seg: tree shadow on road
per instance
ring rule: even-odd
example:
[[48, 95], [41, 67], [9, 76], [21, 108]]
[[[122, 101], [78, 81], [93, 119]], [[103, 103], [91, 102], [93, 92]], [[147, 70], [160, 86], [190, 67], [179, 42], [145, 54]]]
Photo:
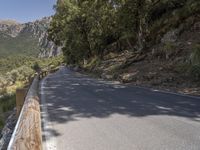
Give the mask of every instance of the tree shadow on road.
[[78, 74], [69, 73], [61, 74], [60, 76], [58, 72], [57, 75], [53, 75], [48, 78], [45, 83], [43, 89], [45, 95], [46, 101], [46, 105], [48, 109], [49, 116], [56, 116], [54, 117], [50, 117], [50, 121], [60, 123], [67, 123], [71, 121], [77, 121], [81, 118], [107, 118], [114, 114], [125, 115], [129, 117], [142, 117], [162, 115], [181, 117], [191, 119], [194, 121], [199, 122], [200, 116], [200, 98], [196, 98], [180, 96], [171, 94], [167, 94], [153, 91], [148, 89], [126, 86], [119, 84], [114, 84], [110, 82], [88, 78], [87, 76], [83, 76]]

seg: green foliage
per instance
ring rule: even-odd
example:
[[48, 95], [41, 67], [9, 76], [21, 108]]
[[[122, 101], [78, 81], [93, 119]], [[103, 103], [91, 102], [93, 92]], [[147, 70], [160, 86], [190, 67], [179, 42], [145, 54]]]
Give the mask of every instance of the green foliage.
[[93, 57], [95, 58], [92, 58], [90, 62], [87, 64], [86, 63], [84, 67], [90, 69], [94, 68], [96, 65], [97, 67], [100, 62], [100, 59], [97, 57]]
[[0, 104], [2, 112], [6, 112], [13, 109], [15, 105], [15, 94], [7, 94], [9, 95], [5, 95], [1, 98], [0, 99]]
[[199, 80], [200, 78], [200, 65], [192, 65], [189, 71], [190, 71], [191, 75], [196, 79]]
[[195, 46], [194, 46], [193, 50], [191, 54], [189, 62], [186, 62], [182, 64], [177, 66], [177, 71], [182, 74], [182, 73], [192, 75], [190, 76], [194, 78], [192, 79], [199, 81], [200, 77], [200, 46], [199, 44]]
[[[56, 67], [63, 63], [63, 58], [62, 56], [51, 58], [43, 59], [35, 58], [29, 57], [31, 58], [25, 57], [23, 55], [23, 60], [22, 62], [21, 57], [12, 60], [15, 60], [13, 61], [12, 61], [11, 57], [7, 60], [11, 60], [10, 61], [8, 65], [8, 68], [6, 67], [7, 59], [0, 59], [0, 63], [1, 61], [4, 65], [0, 66], [0, 95], [3, 95], [7, 93], [8, 92], [6, 88], [11, 86], [19, 84], [20, 85], [28, 82], [30, 77], [34, 75], [35, 71], [39, 68], [38, 67], [42, 69], [46, 68], [48, 69], [52, 65]], [[17, 67], [12, 67], [15, 66]], [[34, 70], [35, 68], [36, 70]]]
[[5, 95], [6, 93], [6, 88], [4, 87], [0, 89], [0, 95]]
[[1, 32], [0, 33], [0, 58], [4, 58], [12, 55], [13, 56], [23, 55], [22, 54], [25, 56], [36, 56], [38, 54], [39, 50], [38, 43], [37, 39], [33, 38], [29, 33], [25, 33], [25, 32], [20, 34], [20, 35], [15, 38], [8, 36]]
[[[3, 64], [0, 65], [0, 115], [0, 130], [3, 128], [6, 118], [5, 114], [9, 111], [13, 109], [15, 106], [15, 91], [17, 87], [23, 87], [28, 81], [29, 77], [31, 77], [35, 72], [34, 68], [35, 69], [37, 70], [39, 65], [42, 69], [46, 68], [50, 69], [51, 65], [55, 67], [63, 63], [63, 57], [61, 56], [53, 58], [44, 59], [40, 59], [31, 57], [23, 56], [18, 57], [18, 58], [14, 56], [10, 56], [9, 58], [5, 59], [0, 59], [0, 60]], [[7, 63], [9, 62], [8, 66], [6, 68], [6, 63]], [[21, 59], [24, 58], [23, 60]]]
[[1, 130], [4, 126], [4, 122], [1, 116], [0, 117], [0, 132]]
[[4, 113], [5, 113], [12, 110], [14, 108], [15, 104], [15, 94], [10, 94], [12, 95], [4, 95], [4, 96], [0, 98], [0, 132], [1, 130], [4, 126], [5, 119], [6, 119], [4, 115]]
[[[152, 44], [159, 41], [163, 34], [164, 34], [171, 29], [177, 27], [187, 19], [188, 17], [193, 16], [196, 14], [199, 14], [200, 10], [200, 1], [192, 0], [179, 0], [181, 1], [175, 0], [167, 0], [165, 1], [161, 1], [154, 6], [151, 10], [151, 13], [149, 13], [149, 33], [147, 36], [148, 41], [151, 41]], [[191, 22], [189, 24], [193, 22], [191, 20]]]
[[[125, 50], [121, 42], [122, 40], [127, 42], [128, 48], [133, 50], [144, 51], [146, 47], [152, 45], [157, 41], [170, 29], [176, 27], [184, 21], [188, 17], [195, 14], [198, 14], [200, 10], [200, 2], [193, 0], [155, 0], [151, 1], [147, 0], [98, 0], [93, 1], [85, 0], [81, 1], [67, 0], [59, 0], [55, 7], [56, 13], [53, 17], [49, 30], [49, 39], [53, 41], [58, 45], [62, 45], [66, 63], [71, 64], [83, 64], [84, 60], [90, 60], [91, 57], [102, 57], [109, 46], [117, 42], [116, 52], [118, 50]], [[166, 55], [173, 47], [166, 45]]]
[[49, 31], [49, 38], [58, 44], [63, 45], [64, 43], [64, 49], [63, 47], [65, 58], [67, 63], [79, 63], [83, 61], [83, 59], [87, 59], [93, 56], [98, 55], [102, 55], [103, 51], [107, 45], [115, 41], [119, 38], [117, 27], [116, 19], [115, 15], [117, 11], [113, 4], [107, 1], [70, 1], [67, 0], [63, 1], [58, 1], [56, 8], [57, 12], [52, 21]]
[[7, 57], [1, 58], [0, 59], [0, 74], [5, 74], [5, 73], [24, 65], [25, 66], [31, 66], [33, 63], [34, 62], [36, 61], [36, 58], [34, 57], [19, 55], [13, 55], [12, 57], [12, 55]]
[[174, 43], [170, 42], [166, 42], [168, 43], [165, 43], [162, 49], [161, 53], [163, 58], [165, 59], [169, 59], [170, 56], [174, 54], [176, 46], [175, 47]]
[[196, 79], [200, 79], [200, 45], [196, 45], [193, 49], [193, 51], [190, 58], [191, 63], [190, 72]]
[[195, 46], [194, 45], [193, 51], [190, 58], [192, 65], [200, 65], [200, 45], [199, 44]]
[[38, 63], [36, 61], [32, 67], [32, 69], [36, 71], [37, 72], [41, 71], [40, 70], [40, 67]]

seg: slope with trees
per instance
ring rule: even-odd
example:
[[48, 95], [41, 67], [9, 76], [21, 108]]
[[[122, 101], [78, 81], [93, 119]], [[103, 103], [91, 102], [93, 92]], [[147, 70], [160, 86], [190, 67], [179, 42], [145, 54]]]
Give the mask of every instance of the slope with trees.
[[118, 79], [127, 82], [133, 82], [141, 85], [176, 87], [184, 89], [190, 87], [199, 91], [200, 64], [199, 53], [199, 46], [200, 6], [200, 2], [196, 0], [108, 0], [96, 0], [92, 1], [84, 0], [58, 0], [55, 8], [56, 12], [51, 22], [49, 30], [49, 39], [53, 41], [58, 45], [63, 47], [63, 52], [65, 57], [65, 61], [69, 64], [76, 64], [92, 72], [96, 72], [100, 76], [111, 79]]

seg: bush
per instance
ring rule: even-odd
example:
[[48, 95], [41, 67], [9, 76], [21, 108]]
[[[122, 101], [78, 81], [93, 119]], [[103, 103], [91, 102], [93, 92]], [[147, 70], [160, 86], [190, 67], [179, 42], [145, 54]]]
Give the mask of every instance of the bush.
[[6, 118], [5, 117], [5, 113], [11, 110], [13, 110], [13, 109], [15, 106], [15, 94], [11, 94], [9, 95], [4, 95], [4, 96], [0, 98], [0, 131], [4, 126], [4, 122]]
[[199, 44], [195, 46], [194, 45], [193, 51], [190, 57], [191, 66], [189, 70], [192, 76], [193, 76], [197, 79], [200, 79], [200, 46]]
[[0, 132], [1, 130], [4, 126], [3, 116], [2, 118], [0, 115]]
[[1, 98], [0, 99], [0, 109], [3, 111], [1, 112], [6, 112], [12, 110], [15, 106], [15, 94], [9, 94], [7, 95], [6, 95]]
[[12, 70], [10, 73], [11, 78], [14, 83], [16, 82], [17, 78], [20, 74], [19, 74], [18, 70], [14, 69], [16, 70]]
[[192, 76], [196, 79], [200, 79], [200, 65], [192, 65], [190, 69], [190, 72]]
[[99, 57], [95, 56], [94, 59], [93, 57], [87, 65], [86, 63], [84, 67], [89, 69], [93, 69], [92, 68], [99, 65], [101, 61], [100, 61]]
[[3, 77], [0, 76], [0, 88], [2, 88], [6, 86], [7, 84], [7, 80]]
[[190, 62], [191, 60], [192, 65], [200, 65], [200, 45], [198, 44], [199, 45], [195, 45], [193, 49], [193, 51], [190, 57]]
[[167, 61], [169, 59], [171, 55], [175, 52], [175, 48], [176, 48], [174, 44], [172, 42], [169, 42], [165, 43], [161, 52], [162, 53], [162, 57], [164, 57]]
[[29, 76], [32, 76], [30, 75], [34, 74], [34, 72], [30, 67], [26, 66], [21, 66], [23, 67], [18, 68], [19, 76], [18, 74], [17, 80], [20, 81], [27, 81]]
[[32, 67], [32, 69], [36, 71], [37, 72], [39, 72], [41, 69], [38, 63], [36, 61]]
[[0, 89], [0, 96], [3, 95], [5, 95], [7, 92], [5, 87], [1, 88]]

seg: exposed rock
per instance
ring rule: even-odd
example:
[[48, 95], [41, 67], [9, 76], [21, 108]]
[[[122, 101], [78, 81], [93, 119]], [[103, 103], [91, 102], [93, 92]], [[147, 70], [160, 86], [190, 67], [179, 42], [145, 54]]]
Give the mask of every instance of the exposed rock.
[[15, 115], [16, 110], [14, 109], [12, 113], [9, 117], [6, 122], [6, 124], [3, 129], [0, 135], [0, 150], [6, 150], [10, 140], [15, 127], [17, 121], [16, 114]]
[[76, 71], [76, 72], [81, 70], [82, 69], [78, 66], [76, 66], [72, 69], [75, 71]]
[[172, 30], [166, 33], [161, 40], [161, 43], [172, 43], [176, 42], [179, 35], [183, 29], [183, 28], [181, 25], [179, 28]]
[[101, 78], [109, 80], [112, 80], [114, 77], [114, 75], [110, 74], [103, 73], [101, 76]]
[[4, 21], [0, 21], [0, 32], [3, 32], [8, 35], [12, 37], [16, 37], [22, 30], [24, 27], [24, 25], [19, 24], [15, 23], [17, 24], [11, 24]]
[[132, 82], [132, 81], [136, 80], [136, 75], [137, 77], [138, 72], [133, 72], [135, 73], [125, 73], [120, 76], [122, 82], [125, 83]]
[[15, 38], [17, 38], [19, 34], [28, 33], [32, 35], [32, 36], [38, 39], [38, 44], [40, 48], [40, 52], [37, 56], [41, 58], [46, 57], [51, 57], [56, 56], [62, 54], [62, 49], [61, 47], [57, 47], [54, 43], [48, 40], [47, 37], [48, 37], [47, 30], [50, 24], [51, 18], [52, 17], [46, 17], [40, 20], [37, 20], [33, 22], [24, 23], [24, 24], [17, 23], [5, 21], [0, 21], [0, 32], [4, 33], [5, 36], [9, 36]]

